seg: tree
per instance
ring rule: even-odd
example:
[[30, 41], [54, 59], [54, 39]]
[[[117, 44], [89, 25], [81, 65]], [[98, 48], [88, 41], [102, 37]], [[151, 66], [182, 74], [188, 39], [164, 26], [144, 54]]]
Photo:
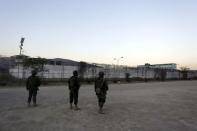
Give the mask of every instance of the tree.
[[38, 57], [39, 58], [28, 58], [24, 59], [23, 64], [24, 67], [27, 68], [31, 68], [37, 70], [38, 72], [42, 72], [43, 74], [44, 70], [45, 72], [44, 65], [48, 62], [47, 59]]
[[130, 73], [125, 73], [125, 80], [128, 82], [130, 82]]
[[80, 62], [79, 63], [79, 69], [78, 69], [80, 77], [83, 79], [84, 77], [84, 73], [86, 72], [87, 68], [87, 63], [82, 61]]
[[2, 59], [0, 55], [0, 86], [2, 85], [6, 85], [9, 80], [10, 80], [11, 76], [9, 73], [9, 67], [10, 63], [9, 65], [10, 61], [8, 58], [4, 57], [2, 57]]
[[187, 67], [180, 67], [181, 71], [180, 71], [182, 74], [182, 78], [186, 80], [187, 78], [188, 80], [188, 71], [191, 70]]
[[164, 69], [161, 69], [160, 74], [162, 82], [163, 81], [165, 81], [167, 73], [168, 72]]
[[166, 78], [167, 74], [167, 70], [166, 69], [156, 68], [154, 69], [155, 75], [154, 76], [155, 80], [160, 80], [164, 81]]

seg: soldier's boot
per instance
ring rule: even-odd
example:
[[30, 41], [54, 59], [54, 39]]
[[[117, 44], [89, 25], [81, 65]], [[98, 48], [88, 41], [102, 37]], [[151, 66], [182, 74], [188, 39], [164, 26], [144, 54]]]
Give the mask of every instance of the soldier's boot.
[[27, 106], [30, 107], [31, 105], [31, 98], [29, 97], [27, 101]]
[[100, 114], [104, 114], [103, 109], [103, 103], [101, 101], [99, 104], [99, 112]]
[[80, 110], [80, 109], [76, 104], [75, 106], [75, 110]]
[[36, 107], [37, 106], [36, 102], [37, 103], [36, 99], [36, 95], [33, 95], [33, 106]]
[[101, 108], [99, 108], [99, 112], [100, 114], [104, 114], [103, 109]]
[[38, 106], [34, 101], [33, 105], [34, 107]]

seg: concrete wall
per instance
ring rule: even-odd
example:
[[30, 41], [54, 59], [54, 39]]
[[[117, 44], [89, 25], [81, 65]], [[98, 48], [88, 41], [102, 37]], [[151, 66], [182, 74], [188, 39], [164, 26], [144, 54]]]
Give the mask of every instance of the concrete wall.
[[[128, 73], [130, 74], [130, 78], [138, 77], [143, 78], [155, 79], [155, 78], [159, 77], [158, 72], [154, 69], [148, 68], [150, 69], [142, 68], [121, 68], [123, 67], [117, 68], [111, 68], [93, 67], [89, 67], [84, 74], [84, 78], [93, 78], [97, 76], [100, 71], [106, 72], [105, 73], [105, 77], [108, 78], [125, 78], [125, 74]], [[41, 76], [45, 78], [67, 78], [71, 77], [74, 70], [78, 70], [78, 66], [67, 66], [49, 65], [45, 65], [44, 67], [46, 71], [38, 74]], [[25, 69], [21, 66], [15, 66], [15, 67], [10, 69], [9, 71], [11, 75], [17, 78], [26, 78], [31, 75], [31, 70], [33, 69]], [[182, 78], [182, 74], [177, 70], [167, 70], [166, 74], [166, 78], [169, 79], [178, 79]], [[189, 71], [188, 74], [188, 78], [190, 78], [197, 77], [197, 71]]]
[[[45, 78], [68, 78], [73, 75], [72, 74], [74, 70], [78, 70], [78, 66], [63, 66], [49, 65], [45, 65], [44, 68], [47, 71], [41, 72], [37, 75], [44, 77]], [[9, 71], [11, 75], [17, 78], [26, 78], [30, 76], [31, 74], [32, 69], [24, 69], [23, 66], [17, 66], [15, 67], [10, 69]]]

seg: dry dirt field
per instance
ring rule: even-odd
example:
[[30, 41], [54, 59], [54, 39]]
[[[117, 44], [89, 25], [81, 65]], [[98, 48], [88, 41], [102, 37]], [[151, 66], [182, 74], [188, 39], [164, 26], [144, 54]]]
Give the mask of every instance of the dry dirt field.
[[197, 81], [174, 81], [172, 82], [156, 82], [142, 83], [120, 84], [113, 84], [109, 85], [109, 90], [106, 104], [104, 108], [105, 114], [98, 114], [97, 100], [93, 89], [93, 85], [82, 85], [80, 90], [79, 101], [80, 111], [70, 110], [68, 102], [68, 86], [57, 86], [43, 87], [41, 86], [38, 95], [38, 107], [26, 107], [27, 92], [24, 87], [8, 88], [0, 88], [0, 131], [197, 131]]

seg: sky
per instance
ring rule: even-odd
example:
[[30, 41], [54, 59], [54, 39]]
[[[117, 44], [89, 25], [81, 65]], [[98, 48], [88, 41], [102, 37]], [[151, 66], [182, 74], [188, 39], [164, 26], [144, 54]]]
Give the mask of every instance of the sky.
[[118, 62], [114, 58], [119, 59], [119, 64], [123, 65], [134, 66], [141, 65], [145, 63], [155, 64], [170, 63], [177, 63], [179, 67], [186, 66], [192, 69], [197, 69], [197, 0], [0, 0], [0, 55], [4, 55], [9, 56], [19, 54], [20, 37], [25, 37], [23, 54], [34, 57], [57, 58], [62, 58], [80, 61], [86, 61], [91, 63], [95, 63], [117, 64]]

